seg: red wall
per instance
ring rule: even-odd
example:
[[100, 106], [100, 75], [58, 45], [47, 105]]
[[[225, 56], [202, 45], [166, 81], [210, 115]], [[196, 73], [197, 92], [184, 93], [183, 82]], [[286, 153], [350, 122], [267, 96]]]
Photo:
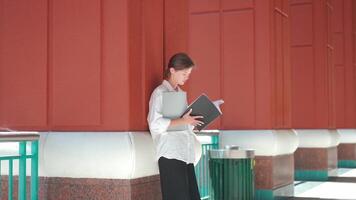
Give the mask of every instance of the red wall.
[[356, 125], [355, 116], [355, 100], [354, 96], [356, 87], [354, 81], [354, 67], [352, 63], [353, 60], [352, 55], [352, 43], [353, 38], [352, 29], [352, 1], [350, 0], [337, 1], [333, 0], [331, 5], [335, 8], [332, 17], [333, 41], [335, 48], [334, 59], [334, 78], [335, 80], [334, 85], [335, 89], [336, 121], [336, 127], [353, 127]]
[[355, 84], [352, 48], [353, 39], [352, 36], [352, 0], [339, 0], [331, 1], [325, 0], [319, 1], [305, 0], [303, 1], [290, 1], [291, 13], [291, 52], [292, 74], [292, 123], [294, 128], [351, 128], [355, 126]]
[[38, 1], [30, 0], [25, 2], [17, 0], [8, 1], [0, 0], [0, 68], [1, 72], [0, 87], [0, 126], [15, 129], [55, 130], [141, 130], [146, 128], [145, 122], [149, 92], [158, 82], [161, 78], [163, 54], [163, 12], [162, 1], [136, 0], [81, 0], [77, 1], [65, 0], [44, 0]]
[[315, 128], [328, 127], [332, 122], [334, 102], [332, 100], [332, 92], [331, 88], [332, 80], [330, 63], [334, 48], [330, 40], [331, 31], [329, 29], [331, 24], [330, 19], [330, 13], [332, 9], [327, 6], [327, 1], [290, 1], [291, 13], [291, 53], [292, 75], [292, 120], [293, 127], [300, 128]]
[[7, 1], [1, 0], [0, 3], [0, 60], [0, 115], [1, 127], [16, 126], [35, 126], [42, 127], [47, 125], [47, 68], [48, 64], [47, 55], [47, 1], [43, 0], [37, 1]]
[[204, 92], [212, 99], [224, 98], [223, 116], [210, 127], [222, 129], [258, 129], [354, 127], [356, 115], [355, 96], [355, 41], [353, 37], [355, 1], [349, 0], [289, 0], [172, 0], [168, 1], [160, 0], [29, 0], [25, 2], [18, 0], [0, 0], [0, 126], [13, 129], [99, 131], [147, 130], [146, 118], [150, 93], [161, 82], [164, 64], [173, 53], [180, 51], [189, 52], [197, 66], [185, 88], [191, 101]]
[[290, 128], [290, 91], [289, 36], [288, 1], [267, 1], [223, 0], [208, 1], [198, 0], [177, 0], [166, 2], [165, 27], [166, 38], [165, 45], [166, 59], [176, 51], [188, 51], [197, 64], [196, 70], [192, 73], [192, 77], [186, 88], [189, 92], [191, 101], [203, 92], [213, 99], [223, 98], [226, 102], [223, 106], [224, 113], [221, 119], [209, 128], [232, 129], [252, 129], [275, 128]]

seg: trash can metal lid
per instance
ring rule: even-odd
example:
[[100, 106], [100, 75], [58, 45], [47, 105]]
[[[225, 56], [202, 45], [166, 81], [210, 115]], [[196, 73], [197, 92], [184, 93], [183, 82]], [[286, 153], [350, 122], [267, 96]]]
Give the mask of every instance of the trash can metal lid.
[[232, 149], [211, 149], [213, 150], [209, 150], [209, 154], [210, 158], [217, 159], [239, 159], [254, 158], [254, 150], [246, 149], [243, 150], [239, 149], [240, 150]]

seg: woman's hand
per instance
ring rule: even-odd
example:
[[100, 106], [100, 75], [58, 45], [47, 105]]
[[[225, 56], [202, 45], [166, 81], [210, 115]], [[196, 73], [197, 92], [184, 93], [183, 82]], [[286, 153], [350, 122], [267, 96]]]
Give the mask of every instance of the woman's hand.
[[192, 109], [191, 109], [184, 115], [183, 115], [182, 119], [183, 119], [185, 123], [195, 126], [199, 125], [200, 126], [204, 124], [205, 123], [197, 119], [201, 119], [204, 117], [202, 116], [190, 116], [190, 115], [192, 111]]
[[182, 125], [186, 125], [188, 124], [194, 126], [205, 124], [201, 121], [197, 119], [203, 119], [203, 116], [190, 116], [192, 109], [186, 113], [183, 117], [175, 119], [172, 119], [170, 123], [169, 127], [179, 126]]

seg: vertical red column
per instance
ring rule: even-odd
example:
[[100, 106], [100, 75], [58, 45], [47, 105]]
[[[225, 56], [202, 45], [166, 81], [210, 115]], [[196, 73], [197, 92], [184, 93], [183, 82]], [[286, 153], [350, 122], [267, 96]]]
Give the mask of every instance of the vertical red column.
[[334, 83], [333, 87], [335, 88], [335, 94], [336, 122], [336, 127], [341, 127], [345, 126], [345, 79], [345, 42], [344, 31], [345, 25], [343, 19], [343, 14], [344, 9], [343, 8], [345, 1], [332, 1], [333, 11], [332, 20], [333, 42], [335, 48], [334, 53], [333, 67], [334, 77]]
[[256, 96], [256, 103], [255, 107], [256, 113], [256, 129], [268, 129], [272, 128], [274, 123], [275, 123], [273, 99], [272, 98], [272, 93], [271, 66], [273, 58], [270, 53], [274, 52], [272, 46], [273, 42], [271, 40], [272, 36], [271, 25], [271, 20], [273, 19], [271, 11], [274, 7], [272, 6], [271, 1], [255, 1], [255, 16], [254, 20], [255, 34], [256, 39], [255, 44], [255, 82], [256, 88], [255, 92]]
[[343, 10], [344, 8], [344, 14], [343, 18], [345, 26], [344, 31], [345, 43], [344, 41], [345, 47], [344, 46], [345, 52], [345, 127], [350, 128], [355, 128], [356, 112], [355, 113], [356, 106], [356, 102], [355, 96], [356, 90], [355, 83], [355, 79], [354, 75], [355, 71], [353, 64], [353, 35], [352, 16], [353, 12], [352, 5], [353, 4], [352, 0], [345, 0]]
[[292, 105], [293, 113], [293, 127], [305, 127], [303, 128], [312, 127], [315, 123], [314, 97], [315, 89], [314, 83], [313, 42], [313, 27], [314, 23], [313, 19], [313, 4], [309, 1], [301, 3], [298, 1], [294, 2], [290, 0], [291, 8], [291, 54], [293, 91], [293, 107]]
[[165, 58], [164, 56], [165, 62], [163, 63], [167, 64], [170, 57], [174, 54], [178, 52], [187, 52], [188, 48], [188, 14], [189, 10], [188, 5], [189, 0], [183, 0], [179, 1], [173, 0], [175, 1], [164, 1], [164, 52]]
[[99, 130], [130, 130], [128, 114], [129, 112], [129, 88], [128, 84], [129, 80], [128, 41], [128, 8], [126, 0], [107, 0], [102, 2], [101, 6], [102, 8], [101, 27], [102, 31], [101, 35], [102, 39], [102, 54], [102, 94], [101, 98], [102, 106], [102, 125], [97, 128]]
[[275, 129], [282, 128], [291, 128], [291, 79], [290, 54], [290, 50], [289, 46], [290, 42], [289, 34], [290, 36], [289, 28], [289, 5], [287, 1], [279, 0], [274, 0], [272, 15], [273, 19], [271, 24], [272, 26], [272, 35], [271, 39], [272, 43], [272, 48], [274, 52], [271, 57], [272, 57], [271, 69], [272, 77], [272, 110], [274, 119], [273, 126]]
[[331, 1], [334, 11], [332, 17], [333, 41], [335, 47], [334, 54], [333, 70], [334, 72], [334, 85], [335, 93], [336, 127], [340, 128], [353, 127], [353, 120], [355, 116], [354, 107], [355, 106], [354, 99], [354, 83], [352, 60], [352, 4], [351, 0], [345, 0], [341, 1]]
[[221, 12], [222, 20], [222, 28], [221, 32], [222, 36], [222, 49], [221, 53], [222, 57], [222, 73], [221, 77], [222, 86], [221, 90], [226, 103], [225, 108], [225, 113], [222, 120], [223, 129], [250, 129], [256, 127], [256, 81], [255, 77], [256, 73], [256, 37], [255, 16], [256, 14], [254, 1], [222, 1], [222, 8]]
[[[102, 81], [101, 46], [101, 8], [100, 1], [95, 0], [85, 1], [78, 1], [74, 2], [66, 0], [62, 1], [51, 1], [50, 6], [51, 16], [49, 58], [51, 89], [50, 93], [51, 99], [51, 123], [54, 127], [69, 126], [96, 126], [101, 125], [101, 85]], [[80, 14], [77, 13], [80, 9]]]
[[148, 104], [150, 95], [154, 88], [159, 85], [162, 79], [163, 71], [163, 1], [143, 0], [134, 0], [132, 1], [128, 1], [129, 7], [129, 42], [128, 46], [129, 58], [129, 113], [125, 116], [129, 116], [130, 122], [130, 130], [147, 130], [147, 124], [146, 119], [148, 111]]
[[10, 1], [0, 0], [0, 129], [6, 128], [19, 129], [23, 127], [38, 128], [44, 129], [47, 124], [47, 0], [33, 1], [17, 1], [19, 0]]
[[331, 0], [326, 0], [326, 4], [327, 14], [326, 18], [327, 20], [327, 27], [326, 31], [327, 37], [327, 61], [328, 89], [328, 109], [329, 117], [328, 124], [329, 128], [336, 128], [336, 116], [335, 95], [335, 91], [334, 82], [335, 84], [334, 72], [333, 67], [334, 69], [334, 48], [332, 20], [333, 13], [334, 11]]
[[331, 5], [328, 1], [313, 1], [290, 1], [291, 11], [291, 52], [292, 74], [292, 89], [293, 93], [292, 106], [292, 123], [294, 128], [323, 128], [332, 127], [334, 115], [334, 90], [332, 86], [334, 77], [332, 67], [332, 57], [334, 49], [331, 36], [331, 13], [333, 9]]

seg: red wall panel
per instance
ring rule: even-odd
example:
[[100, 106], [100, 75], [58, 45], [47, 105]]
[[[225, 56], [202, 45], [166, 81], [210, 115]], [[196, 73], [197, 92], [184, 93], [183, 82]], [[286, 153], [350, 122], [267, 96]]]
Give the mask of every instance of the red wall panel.
[[[128, 73], [129, 80], [128, 84], [129, 88], [129, 111], [126, 115], [129, 119], [129, 127], [135, 130], [143, 129], [144, 124], [143, 113], [144, 104], [140, 100], [144, 99], [144, 91], [145, 87], [144, 82], [144, 67], [142, 49], [144, 43], [143, 33], [142, 35], [144, 29], [143, 24], [143, 18], [142, 14], [143, 10], [142, 1], [138, 0], [134, 0], [132, 1], [128, 1], [128, 33], [129, 31], [128, 40], [128, 56], [129, 61], [128, 65], [129, 75]], [[136, 120], [132, 120], [134, 115], [137, 115]], [[131, 104], [135, 104], [135, 106], [131, 106]]]
[[[345, 62], [344, 51], [344, 37], [343, 32], [334, 32], [333, 40], [334, 46], [334, 59], [333, 68], [334, 76], [335, 100], [336, 111], [335, 115], [336, 119], [336, 123], [337, 127], [344, 127], [345, 125], [345, 71], [345, 67], [344, 60]], [[337, 12], [337, 10], [334, 11]], [[342, 22], [342, 17], [341, 20]]]
[[47, 1], [43, 0], [35, 1], [17, 1], [19, 0], [10, 1], [0, 0], [0, 127], [18, 129], [25, 126], [33, 127], [46, 125], [47, 121], [47, 53]]
[[333, 74], [328, 63], [332, 62], [333, 48], [331, 41], [327, 39], [331, 32], [329, 28], [328, 10], [333, 10], [327, 7], [327, 1], [290, 1], [291, 9], [291, 52], [292, 74], [292, 123], [294, 128], [324, 128], [332, 126], [333, 111], [334, 102], [332, 101], [333, 97], [333, 90], [331, 86], [333, 79]]
[[215, 12], [220, 10], [220, 0], [191, 0], [187, 2], [189, 2], [189, 6], [190, 12], [208, 12], [215, 11]]
[[292, 48], [291, 53], [292, 72], [293, 76], [292, 80], [293, 90], [293, 108], [292, 106], [293, 114], [293, 126], [301, 128], [312, 128], [315, 124], [315, 99], [314, 77], [313, 52], [313, 47], [304, 47], [302, 48]]
[[353, 128], [356, 124], [356, 118], [355, 105], [356, 107], [355, 96], [356, 90], [355, 83], [355, 79], [353, 76], [354, 72], [353, 59], [353, 49], [352, 45], [353, 41], [352, 22], [352, 2], [353, 1], [349, 0], [344, 2], [344, 15], [343, 22], [344, 20], [345, 40], [345, 49], [344, 47], [345, 55], [345, 110], [345, 127], [349, 127]]
[[188, 42], [189, 12], [190, 2], [186, 0], [178, 1], [165, 1], [164, 4], [164, 63], [167, 64], [171, 56], [177, 52], [183, 52], [187, 51], [188, 47]]
[[[116, 106], [115, 112], [107, 105], [107, 115], [112, 123], [105, 126], [108, 130], [129, 130], [134, 131], [147, 130], [147, 123], [146, 119], [148, 111], [148, 104], [151, 93], [155, 87], [159, 85], [162, 81], [163, 63], [163, 1], [141, 0], [133, 0], [131, 1], [123, 1], [116, 9], [120, 8], [124, 12], [119, 22], [116, 17], [110, 18], [116, 27], [120, 29], [121, 36], [114, 35], [125, 46], [119, 46], [119, 44], [111, 44], [113, 49], [117, 49], [121, 54], [122, 58], [115, 58], [116, 61], [120, 61], [121, 66], [116, 65], [112, 65], [110, 70], [116, 70], [117, 74], [111, 74], [112, 78], [117, 84], [111, 85], [111, 90], [107, 90], [108, 94], [105, 93], [104, 100], [108, 98], [110, 92], [116, 95], [116, 102], [113, 98], [109, 101]], [[114, 8], [112, 12], [118, 15]], [[104, 39], [104, 41], [111, 38], [112, 36]], [[104, 33], [108, 32], [105, 28]], [[104, 122], [108, 122], [108, 118]]]
[[[335, 93], [336, 113], [336, 123], [337, 127], [345, 127], [345, 81], [345, 71], [343, 67], [336, 67], [334, 68], [335, 82]], [[335, 51], [337, 51], [336, 48]]]
[[336, 115], [335, 94], [335, 89], [334, 85], [335, 81], [334, 72], [333, 67], [334, 69], [334, 52], [333, 33], [332, 18], [334, 10], [330, 0], [326, 0], [326, 11], [327, 9], [326, 16], [326, 24], [327, 28], [326, 31], [327, 39], [326, 43], [327, 47], [327, 54], [326, 58], [327, 62], [327, 73], [328, 97], [328, 111], [329, 115], [328, 126], [330, 128], [336, 128]]
[[353, 69], [352, 62], [352, 54], [351, 56], [352, 49], [351, 45], [352, 41], [352, 4], [351, 0], [344, 0], [342, 1], [331, 1], [331, 5], [333, 6], [332, 24], [334, 49], [333, 71], [334, 73], [334, 84], [333, 86], [335, 90], [335, 109], [336, 127], [341, 128], [350, 128], [354, 127], [355, 112], [354, 111], [355, 106], [354, 95], [355, 93], [354, 78], [348, 74], [352, 74]]
[[235, 127], [247, 128], [255, 126], [255, 67], [254, 46], [254, 31], [253, 10], [244, 10], [242, 11], [238, 11], [228, 12], [223, 14], [223, 50], [224, 54], [223, 61], [224, 66], [223, 83], [224, 86], [223, 91], [224, 97], [226, 104], [226, 108], [223, 121], [225, 129], [232, 129]]
[[[291, 1], [292, 15], [292, 24], [291, 28], [293, 79], [293, 125], [297, 128], [301, 128], [305, 127], [312, 128], [349, 128], [354, 126], [355, 116], [355, 107], [354, 96], [355, 92], [354, 77], [348, 74], [353, 74], [352, 59], [352, 49], [351, 45], [352, 41], [352, 6], [350, 0], [338, 1], [312, 1], [309, 3], [302, 3], [295, 1]], [[294, 49], [305, 49], [310, 46], [313, 50], [309, 55], [303, 55], [306, 51], [301, 52]], [[312, 77], [308, 79], [309, 88], [306, 87], [305, 80], [309, 73], [313, 73]], [[306, 100], [303, 105], [300, 102], [303, 96], [314, 95]], [[306, 14], [312, 17], [312, 25], [310, 26], [306, 18]], [[305, 71], [305, 65], [310, 66], [313, 70]], [[310, 108], [303, 113], [301, 111], [305, 108]], [[310, 60], [310, 64], [305, 64], [306, 60]], [[312, 34], [313, 36], [312, 40], [309, 39]], [[311, 87], [315, 91], [309, 91]], [[304, 59], [303, 63], [299, 60]]]
[[[314, 93], [315, 101], [314, 107], [315, 111], [315, 120], [314, 128], [322, 128], [329, 127], [329, 118], [331, 115], [329, 111], [330, 107], [329, 108], [330, 99], [328, 95], [329, 86], [328, 69], [328, 62], [331, 58], [332, 52], [331, 48], [326, 48], [326, 46], [332, 47], [331, 46], [330, 40], [328, 44], [328, 36], [331, 35], [331, 31], [328, 31], [327, 27], [328, 21], [328, 16], [327, 12], [330, 8], [325, 9], [325, 2], [323, 3], [315, 3], [312, 5], [313, 9], [313, 30], [312, 36], [313, 38], [313, 43], [314, 71], [315, 95]], [[325, 49], [330, 52], [330, 57], [325, 51]]]
[[130, 23], [136, 24], [141, 26], [141, 31], [135, 32], [132, 31], [131, 34], [136, 34], [136, 37], [131, 38], [129, 46], [132, 44], [136, 44], [137, 37], [141, 37], [141, 45], [130, 54], [130, 66], [129, 64], [130, 72], [129, 76], [130, 82], [130, 124], [131, 130], [147, 130], [147, 123], [148, 103], [153, 89], [161, 83], [163, 76], [163, 0], [141, 0], [136, 2], [141, 3], [141, 14], [135, 15], [136, 11], [138, 7], [133, 4], [130, 7], [130, 17], [134, 20], [130, 20]]
[[127, 2], [123, 0], [118, 1], [116, 0], [107, 0], [102, 2], [102, 22], [101, 26], [102, 28], [102, 65], [101, 70], [103, 78], [102, 81], [102, 94], [101, 98], [102, 106], [102, 129], [104, 126], [106, 130], [130, 130], [129, 119], [125, 113], [129, 113], [129, 98], [126, 97], [129, 95], [128, 79], [129, 81], [128, 56], [128, 42], [127, 38], [128, 32], [127, 28], [128, 18]]
[[101, 70], [102, 65], [101, 60], [101, 9], [100, 1], [96, 0], [85, 1], [87, 0], [77, 1], [63, 0], [65, 1], [52, 1], [50, 9], [51, 20], [50, 33], [50, 43], [49, 62], [51, 82], [51, 115], [53, 126], [70, 125], [89, 126], [101, 124], [101, 83], [102, 79]]
[[345, 62], [344, 53], [344, 37], [343, 32], [334, 32], [333, 40], [334, 50], [334, 66], [337, 67], [344, 67], [344, 60]]
[[332, 22], [332, 26], [333, 32], [343, 32], [344, 29], [343, 14], [344, 7], [343, 6], [345, 1], [348, 1], [346, 0], [330, 0], [330, 3], [333, 8]]
[[[164, 65], [163, 61], [164, 57], [163, 45], [163, 41], [164, 7], [163, 9], [164, 0], [144, 0], [144, 9], [143, 13], [144, 17], [144, 52], [145, 82], [145, 91], [144, 108], [145, 112], [143, 114], [145, 126], [145, 129], [147, 129], [146, 121], [148, 110], [148, 102], [151, 95], [151, 91], [158, 85], [162, 83]], [[136, 119], [134, 115], [133, 120]]]
[[313, 19], [313, 15], [312, 4], [298, 4], [296, 5], [292, 5], [291, 14], [291, 36], [292, 34], [291, 41], [291, 45], [294, 47], [298, 46], [305, 45], [311, 46], [313, 42]]
[[271, 55], [272, 59], [271, 67], [272, 93], [272, 106], [273, 128], [289, 128], [291, 125], [291, 79], [290, 56], [289, 58], [290, 51], [289, 44], [290, 46], [289, 19], [289, 15], [290, 11], [288, 1], [276, 0], [273, 5], [273, 19], [271, 27], [272, 31], [271, 37], [273, 54]]
[[255, 75], [256, 95], [255, 99], [256, 103], [256, 128], [260, 129], [263, 128], [268, 128], [272, 127], [273, 122], [271, 105], [273, 105], [271, 95], [272, 91], [271, 70], [270, 64], [272, 63], [272, 59], [270, 54], [271, 46], [270, 23], [271, 14], [270, 5], [270, 1], [260, 1], [254, 5], [255, 13], [254, 21], [255, 25]]
[[312, 128], [315, 124], [316, 117], [315, 104], [316, 99], [315, 98], [315, 66], [314, 51], [313, 28], [314, 24], [313, 17], [313, 6], [311, 2], [306, 4], [291, 4], [291, 53], [292, 75], [292, 98], [292, 108], [293, 112], [292, 116], [293, 120], [293, 126], [301, 128]]

